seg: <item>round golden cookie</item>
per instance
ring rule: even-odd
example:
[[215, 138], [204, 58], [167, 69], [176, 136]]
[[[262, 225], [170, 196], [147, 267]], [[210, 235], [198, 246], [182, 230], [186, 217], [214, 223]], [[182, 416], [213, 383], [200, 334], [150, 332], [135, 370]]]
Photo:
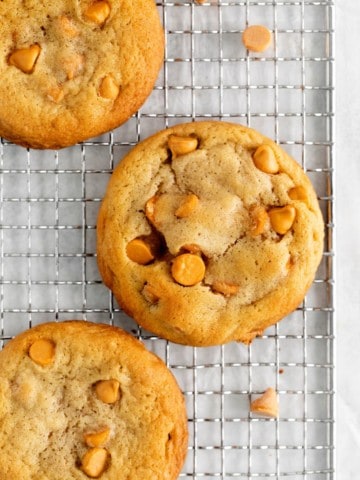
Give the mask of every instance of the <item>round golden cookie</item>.
[[0, 50], [0, 104], [0, 136], [24, 146], [36, 148], [58, 148], [68, 146], [111, 130], [126, 121], [143, 103], [151, 92], [163, 60], [164, 36], [154, 0], [52, 0], [47, 2], [31, 0], [15, 0], [10, 2], [0, 2], [0, 18], [7, 19], [0, 24], [1, 45]]
[[33, 328], [12, 339], [0, 353], [0, 479], [19, 480], [85, 480], [89, 478], [99, 478], [103, 480], [177, 480], [187, 449], [187, 423], [183, 397], [173, 376], [160, 359], [146, 350], [140, 342], [118, 328], [79, 321], [48, 323]]
[[276, 144], [256, 131], [234, 124], [219, 122], [199, 122], [180, 125], [162, 131], [142, 142], [128, 154], [114, 171], [99, 213], [97, 240], [98, 265], [105, 284], [112, 290], [123, 309], [145, 328], [174, 342], [202, 346], [221, 344], [232, 340], [249, 342], [266, 328], [281, 319], [299, 305], [314, 278], [323, 250], [323, 221], [314, 189], [301, 167]]

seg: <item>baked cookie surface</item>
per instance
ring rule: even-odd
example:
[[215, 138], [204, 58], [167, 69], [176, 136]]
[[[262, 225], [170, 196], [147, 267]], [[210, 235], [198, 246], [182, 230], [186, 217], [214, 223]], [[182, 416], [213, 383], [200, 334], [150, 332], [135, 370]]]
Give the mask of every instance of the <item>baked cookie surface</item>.
[[0, 1], [0, 18], [7, 19], [0, 24], [1, 43], [0, 50], [0, 104], [0, 136], [24, 146], [36, 148], [58, 148], [68, 146], [111, 130], [126, 121], [140, 107], [151, 92], [163, 61], [164, 35], [154, 0], [52, 0], [48, 2], [31, 0]]
[[310, 181], [298, 164], [273, 142], [255, 131], [238, 125], [220, 122], [200, 122], [176, 126], [160, 132], [139, 144], [123, 159], [112, 175], [98, 218], [98, 265], [105, 284], [112, 290], [123, 309], [145, 328], [174, 342], [201, 346], [221, 344], [234, 340], [248, 342], [296, 308], [302, 300], [313, 280], [322, 255], [324, 226], [316, 195]]
[[98, 478], [105, 480], [125, 480], [133, 479], [176, 480], [183, 463], [187, 447], [187, 422], [183, 398], [174, 378], [161, 360], [146, 350], [142, 344], [118, 328], [79, 321], [49, 323], [30, 329], [11, 340], [0, 353], [0, 479], [24, 480], [64, 480]]

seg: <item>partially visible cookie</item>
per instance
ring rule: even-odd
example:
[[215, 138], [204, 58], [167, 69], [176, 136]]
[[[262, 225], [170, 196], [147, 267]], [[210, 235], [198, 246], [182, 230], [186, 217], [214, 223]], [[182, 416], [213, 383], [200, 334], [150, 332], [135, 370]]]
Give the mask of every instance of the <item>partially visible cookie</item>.
[[146, 350], [142, 344], [118, 328], [79, 321], [49, 323], [30, 329], [11, 340], [0, 353], [0, 479], [19, 480], [85, 480], [89, 478], [99, 478], [103, 480], [176, 480], [184, 460], [187, 447], [187, 422], [183, 398], [174, 378], [161, 360]]
[[255, 131], [239, 125], [220, 122], [201, 122], [179, 125], [160, 132], [136, 146], [122, 161], [112, 175], [98, 218], [98, 264], [105, 284], [112, 290], [123, 309], [145, 328], [174, 342], [200, 346], [220, 344], [234, 340], [247, 342], [296, 308], [313, 281], [323, 250], [323, 221], [314, 189], [301, 167], [274, 142]]
[[126, 121], [143, 103], [151, 92], [163, 61], [164, 36], [154, 0], [55, 0], [45, 1], [25, 0], [14, 0], [10, 2], [0, 2], [0, 18], [7, 20], [0, 23], [1, 44], [0, 49], [0, 136], [19, 144], [35, 148], [58, 148], [68, 146], [111, 130]]

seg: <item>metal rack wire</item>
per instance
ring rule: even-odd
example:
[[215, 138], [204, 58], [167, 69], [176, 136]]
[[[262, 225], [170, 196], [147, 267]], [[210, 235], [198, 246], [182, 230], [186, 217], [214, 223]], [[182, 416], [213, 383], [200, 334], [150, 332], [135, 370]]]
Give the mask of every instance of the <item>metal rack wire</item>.
[[[301, 0], [223, 1], [202, 4], [165, 0], [157, 5], [165, 27], [167, 44], [163, 69], [152, 95], [140, 111], [122, 127], [106, 135], [58, 152], [27, 150], [2, 140], [0, 147], [0, 340], [2, 345], [20, 331], [44, 321], [82, 318], [119, 325], [141, 338], [149, 348], [163, 358], [176, 376], [185, 395], [189, 417], [190, 439], [187, 460], [180, 477], [197, 479], [268, 478], [299, 480], [329, 480], [335, 478], [334, 440], [334, 302], [333, 229], [334, 225], [333, 90], [334, 2]], [[275, 139], [304, 167], [317, 189], [326, 224], [325, 253], [315, 281], [302, 306], [248, 347], [238, 344], [202, 349], [171, 344], [140, 329], [122, 313], [111, 295], [102, 284], [96, 267], [95, 240], [97, 211], [113, 167], [132, 146], [155, 131], [176, 123], [206, 118], [221, 119], [249, 125]], [[248, 24], [266, 24], [273, 32], [273, 46], [261, 55], [247, 52], [241, 42], [241, 33]], [[249, 400], [269, 386], [276, 388], [279, 394], [280, 416], [278, 420], [258, 418], [249, 413]]]

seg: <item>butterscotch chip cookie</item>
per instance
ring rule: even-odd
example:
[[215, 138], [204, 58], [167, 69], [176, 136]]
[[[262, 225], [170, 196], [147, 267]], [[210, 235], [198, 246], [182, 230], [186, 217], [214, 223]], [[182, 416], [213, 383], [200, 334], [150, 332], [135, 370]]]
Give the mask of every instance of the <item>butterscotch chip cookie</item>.
[[146, 329], [175, 342], [200, 346], [220, 344], [233, 340], [248, 342], [298, 306], [314, 278], [323, 250], [323, 221], [314, 189], [301, 167], [276, 144], [255, 131], [242, 126], [219, 122], [199, 122], [172, 127], [142, 142], [127, 155], [113, 173], [98, 218], [98, 263], [104, 282], [114, 293], [122, 308]]
[[0, 353], [0, 479], [19, 480], [85, 480], [90, 477], [104, 480], [177, 480], [187, 449], [187, 422], [183, 398], [174, 378], [161, 360], [146, 350], [141, 343], [118, 328], [79, 321], [44, 324], [24, 332], [9, 342]]
[[0, 135], [16, 143], [32, 148], [58, 148], [68, 146], [111, 130], [126, 121], [143, 103], [151, 92], [163, 60], [164, 36], [154, 0], [52, 0], [47, 2], [31, 0], [14, 0], [10, 2], [0, 2], [0, 19], [7, 19], [0, 24], [1, 45], [0, 50]]

